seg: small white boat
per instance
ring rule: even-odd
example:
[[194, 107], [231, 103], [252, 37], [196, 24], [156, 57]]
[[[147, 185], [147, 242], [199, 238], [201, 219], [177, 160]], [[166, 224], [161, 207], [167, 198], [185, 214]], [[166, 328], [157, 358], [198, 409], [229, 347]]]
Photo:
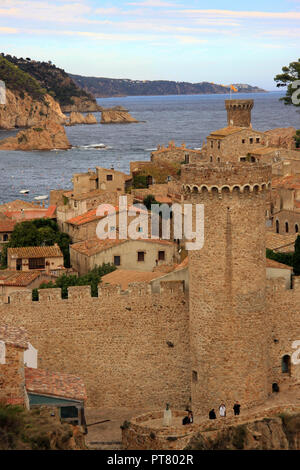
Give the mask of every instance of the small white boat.
[[20, 193], [21, 194], [28, 194], [29, 192], [29, 190], [23, 189], [25, 190], [21, 190]]
[[36, 200], [44, 200], [48, 199], [48, 195], [41, 195], [43, 196], [37, 196], [33, 198]]

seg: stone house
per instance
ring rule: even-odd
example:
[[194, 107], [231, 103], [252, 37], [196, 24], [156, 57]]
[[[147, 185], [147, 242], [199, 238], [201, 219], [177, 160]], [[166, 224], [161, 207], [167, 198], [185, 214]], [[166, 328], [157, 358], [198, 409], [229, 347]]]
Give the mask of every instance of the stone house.
[[31, 290], [39, 287], [42, 283], [51, 281], [55, 280], [55, 277], [42, 272], [38, 270], [26, 271], [14, 271], [4, 270], [0, 272], [0, 299], [7, 299], [11, 293], [17, 290]]
[[178, 251], [176, 243], [166, 240], [144, 239], [133, 240], [129, 239], [122, 240], [118, 239], [111, 239], [101, 240], [96, 238], [74, 244], [70, 246], [70, 255], [72, 267], [78, 271], [80, 275], [85, 274], [97, 266], [101, 266], [104, 263], [112, 263], [118, 268], [135, 271], [152, 271], [158, 266], [163, 265], [167, 265], [171, 266], [178, 261]]
[[[207, 161], [211, 163], [232, 162], [247, 161], [248, 154], [257, 149], [262, 147], [263, 132], [255, 131], [251, 128], [234, 127], [230, 126], [212, 132], [207, 138], [207, 142], [205, 154]], [[250, 156], [250, 161], [255, 162], [255, 158]]]
[[273, 230], [279, 234], [298, 234], [300, 229], [300, 175], [291, 175], [272, 179], [273, 197], [272, 217], [273, 221]]
[[[9, 243], [10, 238], [15, 226], [16, 222], [4, 216], [0, 217], [0, 253], [1, 255], [2, 247]], [[0, 216], [2, 215], [1, 213]]]
[[[110, 220], [108, 214], [101, 216], [97, 215], [97, 209], [93, 209], [81, 215], [72, 218], [66, 221], [64, 225], [65, 231], [71, 238], [73, 243], [76, 243], [94, 238], [95, 238], [97, 226], [100, 220], [102, 220], [107, 217], [106, 219], [110, 229], [115, 230], [119, 230], [119, 221], [122, 214], [126, 213], [126, 219], [128, 225], [136, 218], [138, 214], [133, 216], [129, 216], [127, 210], [120, 211], [118, 206], [114, 206], [115, 213]], [[146, 212], [141, 209], [139, 212], [148, 216], [149, 237], [151, 232], [151, 212]], [[111, 204], [107, 206], [109, 210], [112, 206]]]
[[[27, 408], [31, 408], [37, 406], [46, 406], [58, 408], [60, 417], [64, 421], [85, 426], [84, 407], [87, 396], [84, 384], [81, 379], [71, 374], [59, 373], [37, 368], [37, 350], [29, 343], [27, 333], [23, 328], [2, 324], [0, 327], [0, 400], [7, 404], [22, 405]], [[25, 363], [31, 366], [27, 367]]]
[[266, 278], [269, 279], [284, 278], [286, 282], [286, 288], [289, 289], [291, 288], [293, 268], [292, 267], [268, 258], [266, 260]]
[[26, 271], [37, 270], [49, 272], [53, 271], [57, 271], [60, 269], [64, 269], [64, 262], [63, 255], [58, 245], [56, 244], [52, 246], [26, 247], [8, 248], [7, 253], [7, 265], [9, 270]]
[[158, 145], [157, 150], [153, 151], [150, 158], [152, 163], [159, 164], [162, 162], [167, 162], [171, 163], [173, 162], [180, 163], [184, 162], [189, 163], [189, 159], [193, 157], [193, 160], [201, 159], [201, 154], [200, 150], [190, 149], [186, 148], [185, 142], [182, 142], [181, 147], [176, 147], [174, 141], [170, 141], [167, 147], [163, 145]]
[[96, 171], [89, 170], [87, 173], [80, 173], [74, 174], [72, 179], [73, 187], [73, 191], [74, 195], [91, 192], [96, 190], [113, 191], [118, 191], [125, 192], [128, 183], [131, 179], [131, 177], [122, 172], [112, 169], [107, 169], [100, 167], [96, 167]]

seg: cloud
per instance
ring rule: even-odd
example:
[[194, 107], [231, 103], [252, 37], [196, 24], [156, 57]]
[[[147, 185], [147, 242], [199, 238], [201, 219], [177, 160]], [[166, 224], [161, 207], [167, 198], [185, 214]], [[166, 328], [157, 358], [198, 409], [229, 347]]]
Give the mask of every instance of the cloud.
[[5, 27], [1, 27], [0, 25], [0, 34], [18, 34], [19, 32], [19, 30], [15, 28]]
[[182, 44], [203, 44], [208, 42], [208, 40], [202, 39], [196, 37], [188, 36], [175, 36], [176, 39]]
[[194, 9], [184, 9], [179, 11], [180, 13], [191, 16], [205, 16], [239, 18], [245, 18], [268, 19], [277, 19], [284, 20], [282, 19], [293, 20], [300, 19], [300, 12], [274, 12], [252, 11], [242, 11], [224, 10], [212, 9], [208, 10]]
[[176, 4], [161, 0], [146, 0], [139, 2], [135, 2], [127, 3], [127, 5], [137, 6], [142, 7], [178, 7], [178, 4]]

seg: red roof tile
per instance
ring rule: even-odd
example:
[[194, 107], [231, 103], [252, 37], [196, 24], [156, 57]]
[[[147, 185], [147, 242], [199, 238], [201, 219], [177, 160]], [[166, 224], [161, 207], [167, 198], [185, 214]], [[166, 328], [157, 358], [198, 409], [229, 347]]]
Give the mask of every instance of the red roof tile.
[[87, 398], [85, 386], [81, 378], [69, 374], [53, 372], [43, 369], [37, 369], [25, 367], [25, 380], [27, 392], [30, 392], [38, 394], [42, 394], [65, 398], [80, 400], [84, 400]]
[[52, 205], [47, 208], [27, 208], [19, 210], [10, 210], [5, 212], [5, 215], [10, 218], [19, 222], [25, 220], [31, 220], [41, 218], [53, 218], [55, 217], [56, 205]]
[[274, 260], [266, 258], [266, 267], [269, 268], [285, 269], [289, 270], [293, 270], [293, 268], [291, 266], [280, 263]]
[[2, 281], [0, 277], [0, 284], [3, 285], [8, 286], [12, 286], [25, 287], [29, 285], [34, 281], [40, 276], [40, 272], [36, 272], [30, 271], [28, 272], [15, 272], [10, 276], [3, 280]]
[[1, 220], [0, 223], [0, 232], [4, 233], [5, 232], [11, 232], [13, 231], [16, 224], [16, 221], [8, 220]]
[[49, 258], [56, 257], [64, 257], [58, 245], [54, 245], [52, 246], [46, 246], [28, 247], [24, 247], [8, 248], [8, 256], [20, 258], [40, 258], [45, 257]]

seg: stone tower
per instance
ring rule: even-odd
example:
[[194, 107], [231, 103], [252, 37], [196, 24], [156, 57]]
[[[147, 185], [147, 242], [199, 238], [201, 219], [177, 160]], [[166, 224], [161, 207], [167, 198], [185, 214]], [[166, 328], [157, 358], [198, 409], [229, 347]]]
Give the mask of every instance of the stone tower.
[[232, 100], [225, 100], [225, 103], [227, 112], [227, 116], [228, 126], [245, 127], [251, 127], [251, 111], [254, 105], [254, 100], [241, 100], [236, 99]]
[[266, 300], [265, 296], [266, 284], [265, 249], [265, 201], [271, 181], [271, 169], [266, 165], [236, 163], [238, 164], [221, 164], [217, 166], [196, 164], [182, 165], [182, 190], [185, 203], [204, 204], [205, 223], [203, 248], [198, 251], [189, 251], [190, 326], [192, 362], [191, 380], [193, 410], [206, 415], [211, 408], [217, 408], [222, 401], [231, 409], [235, 400], [239, 400], [243, 407], [263, 402], [269, 393], [268, 378]]

